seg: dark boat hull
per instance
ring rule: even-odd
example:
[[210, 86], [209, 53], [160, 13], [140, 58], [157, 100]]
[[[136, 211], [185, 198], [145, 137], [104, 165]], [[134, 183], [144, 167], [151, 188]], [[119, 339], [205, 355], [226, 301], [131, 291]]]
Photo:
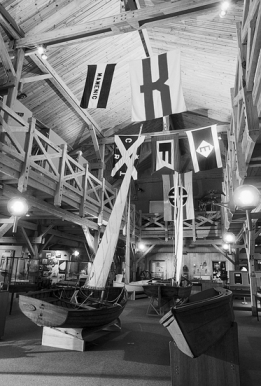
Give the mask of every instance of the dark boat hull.
[[221, 339], [230, 328], [234, 320], [234, 315], [232, 301], [232, 292], [221, 288], [212, 288], [191, 296], [188, 302], [173, 307], [160, 321], [169, 331], [178, 347], [182, 352], [191, 357], [197, 357], [205, 352], [220, 339]]
[[[123, 311], [127, 301], [127, 292], [121, 288], [108, 287], [105, 292], [104, 300], [100, 303], [98, 299], [101, 291], [91, 291], [84, 288], [78, 296], [78, 304], [69, 303], [69, 300], [73, 294], [75, 289], [73, 288], [54, 289], [34, 292], [19, 296], [19, 306], [22, 312], [37, 325], [49, 327], [72, 328], [90, 328], [107, 325], [117, 319]], [[85, 307], [80, 305], [82, 301], [86, 299], [90, 292], [93, 292], [91, 299]], [[116, 302], [114, 300], [118, 298]]]

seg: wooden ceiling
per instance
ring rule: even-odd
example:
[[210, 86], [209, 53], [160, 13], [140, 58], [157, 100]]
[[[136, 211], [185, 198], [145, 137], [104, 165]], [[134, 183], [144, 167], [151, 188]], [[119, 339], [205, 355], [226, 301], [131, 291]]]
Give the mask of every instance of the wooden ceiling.
[[[11, 39], [6, 26], [1, 31], [11, 55], [11, 47], [22, 47], [27, 51], [22, 72], [22, 92], [27, 96], [21, 102], [31, 110], [38, 120], [61, 136], [68, 144], [71, 150], [82, 149], [86, 158], [92, 161], [95, 156], [90, 135], [90, 130], [93, 124], [99, 138], [110, 136], [135, 126], [131, 119], [131, 110], [129, 68], [131, 61], [147, 57], [145, 52], [156, 55], [175, 49], [181, 50], [181, 69], [183, 89], [187, 110], [182, 116], [182, 128], [202, 127], [212, 123], [229, 123], [231, 114], [230, 88], [234, 87], [237, 53], [236, 23], [242, 19], [243, 1], [233, 1], [230, 9], [224, 18], [220, 18], [220, 1], [208, 0], [185, 0], [181, 1], [141, 0], [136, 2], [137, 10], [124, 11], [124, 1], [116, 0], [19, 0], [3, 0], [2, 5], [17, 24], [16, 37]], [[79, 106], [86, 78], [87, 65], [101, 63], [117, 63], [109, 101], [106, 109], [89, 109], [83, 110]], [[40, 43], [46, 44], [48, 58], [45, 62], [34, 51]], [[159, 121], [149, 121], [149, 131], [159, 131]], [[6, 78], [2, 67], [2, 82]], [[40, 79], [36, 75], [48, 74]]]

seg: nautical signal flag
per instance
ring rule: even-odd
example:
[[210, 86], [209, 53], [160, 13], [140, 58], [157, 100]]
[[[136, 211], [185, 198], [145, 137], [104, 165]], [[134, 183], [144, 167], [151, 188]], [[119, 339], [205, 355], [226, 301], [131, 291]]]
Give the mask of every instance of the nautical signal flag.
[[178, 134], [173, 134], [169, 135], [151, 136], [152, 156], [152, 174], [168, 174], [173, 173], [174, 170], [179, 171], [179, 155], [178, 138], [179, 138]]
[[101, 63], [97, 65], [87, 65], [87, 75], [84, 89], [80, 105], [81, 108], [106, 108], [109, 96], [111, 85], [116, 64], [109, 64]]
[[137, 61], [130, 62], [130, 75], [132, 107], [132, 121], [145, 121], [185, 111], [186, 108], [181, 85], [180, 58], [180, 51], [170, 51], [163, 54], [154, 56]]
[[[177, 196], [180, 196], [182, 193], [182, 199], [183, 219], [186, 220], [195, 218], [193, 196], [193, 192], [192, 171], [186, 173], [180, 174], [176, 172], [170, 175], [162, 175], [163, 185], [164, 211], [164, 221], [174, 221], [175, 217], [175, 212], [181, 208], [177, 208]], [[176, 187], [178, 188], [178, 192], [175, 192]]]
[[[132, 135], [128, 136], [123, 136], [125, 135], [119, 136], [115, 135], [114, 140], [115, 138], [114, 153], [113, 164], [113, 168], [111, 174], [111, 176], [119, 178], [123, 178], [126, 173], [128, 161], [132, 156], [135, 152], [136, 160], [133, 165], [137, 164], [138, 158], [138, 153], [140, 145], [144, 142], [145, 136]], [[134, 168], [132, 174], [133, 179], [136, 180], [137, 178], [137, 171], [135, 167]]]
[[194, 170], [196, 172], [217, 168], [221, 168], [222, 166], [221, 154], [217, 132], [216, 125], [206, 127], [189, 131], [186, 132], [188, 138], [189, 144]]

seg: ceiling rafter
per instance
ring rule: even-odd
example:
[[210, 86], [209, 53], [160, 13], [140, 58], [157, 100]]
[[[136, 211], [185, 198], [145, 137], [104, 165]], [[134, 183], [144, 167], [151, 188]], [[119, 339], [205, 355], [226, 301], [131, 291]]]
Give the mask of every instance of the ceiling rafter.
[[161, 24], [163, 19], [172, 18], [180, 15], [214, 7], [220, 4], [220, 0], [203, 0], [196, 2], [193, 0], [182, 0], [143, 8], [133, 11], [128, 11], [120, 13], [116, 15], [72, 26], [38, 34], [33, 33], [28, 35], [24, 38], [21, 38], [16, 41], [16, 48], [26, 48], [36, 46], [40, 44], [51, 45], [73, 40], [84, 38], [96, 39], [135, 31], [148, 27], [150, 23], [157, 24]]
[[49, 74], [52, 76], [49, 80], [63, 96], [74, 110], [81, 118], [87, 125], [87, 127], [90, 132], [94, 129], [98, 136], [102, 136], [101, 129], [98, 124], [88, 112], [81, 109], [80, 106], [80, 102], [54, 69], [47, 61], [42, 59], [38, 54], [34, 54], [30, 56], [32, 60], [44, 74]]

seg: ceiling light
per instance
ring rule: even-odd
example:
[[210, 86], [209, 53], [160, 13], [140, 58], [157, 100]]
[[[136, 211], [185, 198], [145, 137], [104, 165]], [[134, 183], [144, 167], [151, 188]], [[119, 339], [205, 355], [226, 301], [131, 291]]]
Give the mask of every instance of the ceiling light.
[[45, 48], [41, 45], [40, 45], [37, 50], [38, 50], [38, 52], [40, 55], [44, 53], [45, 52]]
[[230, 6], [230, 2], [228, 1], [223, 1], [221, 5], [221, 10], [223, 11], [227, 11]]
[[46, 53], [44, 52], [41, 56], [42, 59], [45, 60], [48, 58]]
[[230, 6], [230, 2], [228, 1], [223, 1], [221, 4], [221, 10], [219, 14], [219, 15], [222, 19], [227, 13], [227, 9], [228, 10]]

